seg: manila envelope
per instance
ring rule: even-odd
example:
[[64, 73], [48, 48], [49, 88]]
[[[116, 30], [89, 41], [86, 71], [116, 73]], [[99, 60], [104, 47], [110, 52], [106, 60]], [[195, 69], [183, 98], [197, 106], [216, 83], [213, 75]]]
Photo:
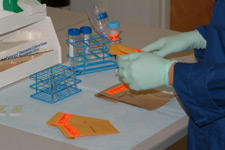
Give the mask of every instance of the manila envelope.
[[133, 48], [119, 44], [115, 44], [111, 47], [110, 52], [110, 53], [118, 56], [119, 57], [123, 55], [124, 55], [131, 53], [138, 52], [142, 52], [144, 51], [134, 48]]
[[152, 90], [136, 91], [129, 89], [130, 88], [122, 83], [120, 83], [111, 87], [96, 94], [95, 96], [103, 99], [108, 100], [115, 102], [121, 102], [125, 103], [139, 107], [149, 110], [152, 110], [157, 109], [164, 105], [172, 99], [176, 95], [164, 93], [156, 90]]
[[[79, 123], [70, 124], [62, 125], [57, 125], [57, 126], [62, 133], [68, 138], [72, 138], [82, 136], [88, 136], [99, 135], [112, 134], [119, 133], [117, 129], [112, 126], [112, 124], [107, 120], [103, 120], [105, 121], [95, 121]], [[68, 131], [69, 129], [69, 133]]]
[[80, 123], [92, 121], [96, 121], [97, 120], [102, 121], [103, 119], [92, 118], [90, 117], [82, 116], [71, 114], [60, 112], [58, 112], [46, 123], [51, 126], [55, 126], [59, 124], [71, 124], [75, 122], [75, 123], [79, 122]]
[[58, 112], [46, 123], [49, 125], [53, 126], [57, 126], [60, 131], [68, 138], [72, 138], [82, 136], [101, 135], [106, 134], [110, 134], [119, 133], [119, 131], [107, 120], [100, 119], [82, 116], [65, 113], [59, 112]]

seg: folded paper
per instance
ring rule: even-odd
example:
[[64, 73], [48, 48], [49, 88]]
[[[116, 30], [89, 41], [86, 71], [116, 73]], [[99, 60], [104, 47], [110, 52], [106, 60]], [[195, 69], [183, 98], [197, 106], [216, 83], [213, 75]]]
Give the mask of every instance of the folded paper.
[[133, 48], [119, 44], [115, 44], [111, 47], [110, 52], [111, 54], [115, 54], [116, 55], [119, 57], [123, 55], [124, 55], [131, 53], [138, 52], [142, 52], [144, 51], [134, 48]]
[[155, 90], [135, 91], [130, 89], [128, 86], [123, 84], [122, 82], [111, 87], [96, 94], [95, 96], [99, 97], [103, 99], [108, 100], [115, 102], [121, 102], [133, 105], [139, 107], [149, 110], [153, 110], [159, 108], [164, 105], [172, 99], [175, 95], [165, 93]]
[[59, 112], [57, 112], [47, 123], [48, 125], [55, 126], [68, 138], [73, 138], [83, 136], [99, 135], [110, 134], [119, 133], [119, 131], [109, 122], [111, 121], [100, 119], [82, 116], [71, 114]]

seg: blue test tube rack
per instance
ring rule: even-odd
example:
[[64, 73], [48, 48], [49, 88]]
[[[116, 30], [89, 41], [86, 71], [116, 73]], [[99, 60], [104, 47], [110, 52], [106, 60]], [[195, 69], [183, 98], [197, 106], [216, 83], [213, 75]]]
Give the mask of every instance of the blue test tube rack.
[[54, 103], [62, 100], [65, 98], [78, 93], [82, 90], [77, 88], [77, 84], [81, 82], [82, 81], [76, 78], [79, 73], [64, 65], [59, 64], [43, 70], [34, 74], [30, 75], [30, 78], [34, 79], [36, 82], [29, 87], [36, 90], [36, 92], [29, 97], [31, 97], [35, 99], [43, 101], [49, 103]]
[[[71, 42], [71, 40], [67, 39], [66, 41], [74, 47], [80, 50], [79, 54], [73, 57], [70, 57], [68, 53], [67, 56], [77, 64], [74, 68], [74, 69], [78, 71], [82, 74], [80, 75], [98, 72], [108, 70], [115, 69], [119, 68], [118, 67], [116, 60], [116, 55], [113, 55], [109, 53], [109, 46], [113, 43], [117, 43], [122, 40], [121, 39], [114, 41], [110, 41], [108, 38], [101, 35], [92, 35], [87, 43], [83, 38], [79, 38], [76, 42]], [[89, 54], [85, 54], [85, 50], [88, 46], [90, 48], [90, 52]], [[91, 44], [86, 44], [89, 43]]]

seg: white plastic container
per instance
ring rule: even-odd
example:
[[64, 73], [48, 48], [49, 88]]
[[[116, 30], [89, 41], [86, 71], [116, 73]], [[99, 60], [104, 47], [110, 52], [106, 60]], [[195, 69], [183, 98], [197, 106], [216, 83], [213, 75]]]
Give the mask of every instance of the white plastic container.
[[12, 36], [2, 40], [0, 40], [0, 61], [6, 60], [19, 57], [25, 56], [38, 53], [45, 52], [50, 50], [49, 47], [48, 40], [49, 42], [49, 36], [47, 32], [43, 32], [36, 30], [28, 30], [30, 31], [26, 31], [18, 33]]
[[[32, 16], [30, 16], [23, 12], [20, 13], [17, 13], [0, 19], [0, 41], [11, 37], [17, 34], [28, 31], [38, 31], [43, 33], [47, 33], [49, 37], [47, 42], [48, 44], [48, 48], [53, 51], [51, 51], [41, 56], [26, 62], [20, 64], [4, 71], [0, 72], [0, 88], [4, 87], [10, 84], [27, 77], [32, 74], [52, 66], [61, 63], [61, 49], [55, 30], [51, 20], [50, 17], [46, 16], [46, 12], [36, 14]], [[19, 51], [25, 47], [21, 46], [18, 50]], [[7, 53], [7, 50], [4, 51]]]

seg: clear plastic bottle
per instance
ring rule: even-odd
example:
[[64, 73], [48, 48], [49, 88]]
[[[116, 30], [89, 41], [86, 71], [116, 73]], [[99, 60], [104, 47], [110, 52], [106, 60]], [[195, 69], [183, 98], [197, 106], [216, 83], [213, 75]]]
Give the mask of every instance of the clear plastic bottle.
[[90, 39], [92, 32], [92, 28], [88, 26], [82, 26], [80, 29], [81, 37], [82, 35], [85, 45], [85, 50], [84, 48], [85, 58], [85, 65], [87, 65], [91, 58], [91, 53], [90, 48], [89, 44], [90, 46]]
[[[75, 47], [71, 44], [69, 44], [69, 57], [70, 55], [69, 64], [73, 67], [75, 67], [79, 64], [77, 63], [71, 59], [74, 58], [75, 61], [75, 57], [79, 55], [79, 49]], [[69, 41], [72, 43], [76, 42], [76, 40], [77, 42], [80, 36], [80, 30], [76, 28], [70, 28], [68, 31]]]
[[108, 15], [106, 10], [101, 8], [99, 8], [95, 5], [92, 5], [88, 7], [88, 15], [93, 26], [98, 33], [99, 34], [105, 36], [103, 37], [108, 37], [108, 27], [107, 29], [108, 21]]
[[[109, 32], [108, 36], [110, 41], [114, 41], [119, 40], [120, 26], [120, 22], [116, 20], [110, 20], [108, 23], [108, 32]], [[116, 43], [115, 42], [111, 42], [109, 49], [110, 48]]]
[[107, 28], [109, 19], [108, 21], [108, 15], [106, 11], [104, 10], [101, 11], [100, 10], [96, 16], [96, 19], [98, 23], [97, 24], [97, 25], [99, 29], [103, 35], [104, 36], [106, 37], [108, 33]]

